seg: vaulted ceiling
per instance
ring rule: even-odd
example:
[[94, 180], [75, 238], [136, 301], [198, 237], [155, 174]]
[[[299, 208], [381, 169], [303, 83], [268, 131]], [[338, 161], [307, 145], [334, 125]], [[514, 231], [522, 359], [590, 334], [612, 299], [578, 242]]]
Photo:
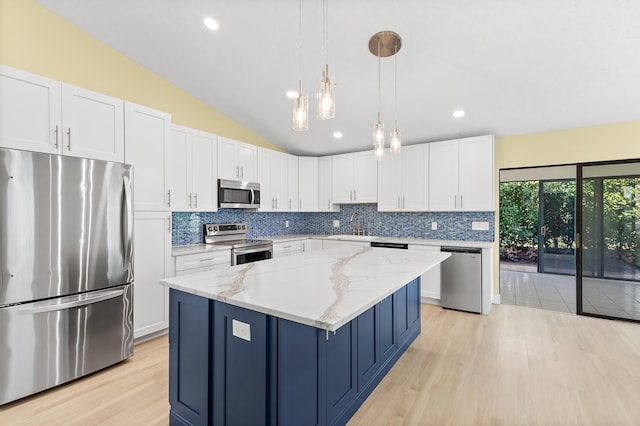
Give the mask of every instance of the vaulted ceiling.
[[[300, 73], [299, 28], [299, 0], [37, 0], [41, 4], [142, 65], [289, 152], [300, 155], [323, 155], [372, 148], [372, 133], [378, 110], [378, 59], [368, 51], [368, 39], [379, 30], [392, 30], [402, 36], [402, 47], [397, 56], [397, 115], [394, 106], [394, 57], [381, 59], [382, 117], [389, 133], [396, 118], [405, 144], [409, 144], [489, 133], [504, 136], [640, 119], [640, 0], [543, 0], [537, 1], [471, 0], [328, 0], [329, 73], [336, 82], [337, 104], [335, 120], [315, 120], [315, 92], [325, 63], [322, 34], [322, 0], [302, 0], [302, 68]], [[286, 97], [287, 90], [296, 90], [300, 77], [311, 104], [309, 132], [292, 131], [292, 101]], [[213, 32], [204, 27], [201, 19], [210, 15], [220, 23], [220, 30]], [[467, 113], [463, 118], [452, 118], [452, 111], [462, 109]], [[333, 131], [342, 131], [343, 139], [333, 139]]]

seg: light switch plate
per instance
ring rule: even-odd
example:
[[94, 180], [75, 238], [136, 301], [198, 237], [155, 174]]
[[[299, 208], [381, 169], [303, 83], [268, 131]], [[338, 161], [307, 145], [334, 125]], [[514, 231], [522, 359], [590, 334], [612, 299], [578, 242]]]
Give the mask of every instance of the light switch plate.
[[489, 222], [484, 221], [480, 222], [477, 222], [473, 221], [472, 224], [472, 230], [481, 231], [488, 231], [489, 229]]
[[339, 228], [340, 224], [339, 225], [339, 220], [333, 220], [333, 227], [335, 228]]
[[232, 322], [232, 332], [233, 336], [234, 336], [247, 341], [251, 341], [251, 333], [250, 324], [246, 323], [233, 319]]
[[438, 228], [437, 223], [436, 221], [432, 221], [431, 224], [431, 230], [437, 230]]
[[288, 228], [289, 226], [289, 220], [286, 220], [285, 223], [285, 227]]

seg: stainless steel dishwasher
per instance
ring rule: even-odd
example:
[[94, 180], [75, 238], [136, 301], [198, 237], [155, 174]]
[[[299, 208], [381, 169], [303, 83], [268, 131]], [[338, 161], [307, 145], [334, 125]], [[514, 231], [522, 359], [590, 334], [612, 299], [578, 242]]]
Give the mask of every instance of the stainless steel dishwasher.
[[442, 262], [441, 267], [441, 305], [446, 308], [477, 313], [481, 313], [482, 309], [482, 282], [481, 249], [475, 248], [451, 247], [442, 246], [441, 251], [451, 253], [451, 257]]

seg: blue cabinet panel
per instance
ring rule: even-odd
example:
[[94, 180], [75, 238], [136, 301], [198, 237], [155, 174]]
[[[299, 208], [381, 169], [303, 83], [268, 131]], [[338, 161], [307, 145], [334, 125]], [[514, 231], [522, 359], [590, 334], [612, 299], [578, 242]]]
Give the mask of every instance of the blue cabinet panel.
[[408, 337], [409, 333], [408, 304], [407, 291], [406, 286], [399, 290], [393, 295], [396, 312], [396, 333], [398, 344], [401, 345], [404, 340]]
[[278, 331], [277, 335], [278, 355], [277, 365], [279, 390], [278, 395], [278, 424], [283, 426], [318, 425], [323, 421], [318, 404], [319, 389], [318, 370], [319, 362], [318, 333], [323, 334], [318, 329], [283, 319], [278, 319]]
[[390, 296], [379, 303], [378, 307], [379, 313], [379, 347], [381, 354], [381, 362], [386, 361], [391, 356], [392, 356], [396, 348], [395, 322], [393, 296]]
[[[340, 328], [335, 333], [329, 333], [328, 340], [320, 332], [319, 341], [324, 347], [324, 352], [326, 356], [325, 374], [326, 378], [326, 401], [327, 423], [332, 425], [334, 419], [352, 403], [357, 391], [357, 361], [356, 357], [357, 345], [356, 326], [358, 320], [353, 320]], [[321, 368], [320, 374], [324, 373]]]
[[372, 307], [357, 317], [357, 358], [358, 380], [358, 390], [360, 391], [371, 379], [378, 369], [380, 353], [378, 349], [379, 341], [378, 329], [380, 324], [379, 319], [379, 309], [377, 305]]
[[[222, 303], [216, 302], [214, 316], [213, 354], [214, 360], [213, 400], [209, 402], [214, 406], [213, 415], [214, 423], [218, 425], [249, 425], [256, 426], [268, 424], [270, 416], [270, 404], [268, 393], [271, 378], [268, 369], [271, 364], [267, 343], [270, 338], [268, 328], [269, 322], [265, 314]], [[249, 328], [250, 340], [234, 335], [234, 319], [241, 327]]]
[[414, 329], [416, 322], [420, 323], [420, 287], [421, 283], [419, 277], [406, 286], [408, 295], [408, 317], [409, 327]]
[[208, 403], [209, 387], [209, 375], [210, 368], [208, 351], [210, 314], [210, 301], [204, 298], [171, 289], [170, 294], [170, 324], [169, 328], [170, 338], [170, 353], [169, 400], [171, 407], [171, 424], [197, 424], [206, 425], [209, 420], [209, 407]]

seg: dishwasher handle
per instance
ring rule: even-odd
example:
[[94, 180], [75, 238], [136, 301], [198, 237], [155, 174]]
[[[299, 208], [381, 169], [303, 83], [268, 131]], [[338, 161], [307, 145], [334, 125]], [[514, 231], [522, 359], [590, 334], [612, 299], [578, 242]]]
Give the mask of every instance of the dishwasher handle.
[[442, 246], [440, 251], [442, 252], [459, 253], [464, 253], [481, 254], [481, 249], [479, 248], [462, 247]]

